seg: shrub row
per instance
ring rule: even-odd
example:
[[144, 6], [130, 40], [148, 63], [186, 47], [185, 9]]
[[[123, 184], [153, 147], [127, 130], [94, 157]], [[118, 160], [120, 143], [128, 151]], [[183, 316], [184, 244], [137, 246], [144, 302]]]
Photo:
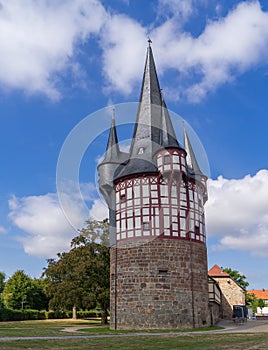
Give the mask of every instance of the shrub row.
[[[4, 308], [0, 308], [0, 321], [14, 321], [33, 320], [56, 319], [64, 319], [72, 317], [72, 311], [41, 311], [28, 309], [22, 310], [16, 310]], [[77, 317], [85, 319], [86, 318], [92, 318], [99, 317], [100, 313], [97, 311], [77, 311]]]

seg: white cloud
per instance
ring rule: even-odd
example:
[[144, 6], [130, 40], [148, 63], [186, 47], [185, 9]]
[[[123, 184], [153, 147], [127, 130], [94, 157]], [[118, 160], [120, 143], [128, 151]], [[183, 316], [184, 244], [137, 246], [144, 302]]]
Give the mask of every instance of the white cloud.
[[53, 257], [59, 252], [69, 250], [72, 238], [79, 234], [77, 230], [85, 226], [86, 220], [91, 219], [101, 220], [108, 217], [108, 211], [107, 207], [102, 199], [100, 199], [95, 184], [91, 183], [82, 183], [78, 184], [68, 181], [65, 186], [61, 186], [61, 192], [57, 194], [53, 193], [48, 193], [44, 195], [34, 196], [27, 196], [19, 198], [14, 195], [9, 201], [9, 218], [13, 224], [25, 233], [16, 237], [17, 240], [22, 243], [25, 252], [30, 255], [41, 257]]
[[129, 94], [136, 82], [140, 81], [140, 77], [143, 67], [144, 62], [139, 58], [144, 56], [144, 44], [146, 41], [146, 29], [142, 27], [139, 23], [124, 15], [114, 15], [109, 18], [102, 32], [101, 44], [103, 49], [103, 71], [108, 83], [107, 91], [114, 90], [120, 91], [122, 93]]
[[178, 0], [159, 0], [158, 9], [158, 15], [161, 16], [166, 16], [171, 15], [169, 16], [175, 17], [179, 20], [181, 20], [186, 21], [190, 16], [193, 12], [193, 0], [180, 0], [178, 3]]
[[[14, 197], [10, 199], [9, 204], [10, 210], [9, 217], [13, 224], [28, 234], [17, 238], [23, 245], [25, 252], [31, 255], [42, 257], [49, 257], [54, 256], [57, 252], [65, 250], [69, 248], [71, 239], [77, 234], [74, 228], [70, 225], [63, 212], [59, 204], [56, 194], [49, 194], [37, 196], [32, 196], [20, 198]], [[70, 210], [67, 214], [72, 216], [70, 220], [72, 224], [76, 223], [76, 228], [81, 228], [85, 221], [85, 220], [76, 201], [70, 198], [69, 199], [69, 204]]]
[[[268, 25], [268, 13], [262, 10], [259, 1], [243, 1], [225, 16], [212, 20], [208, 20], [201, 34], [197, 37], [184, 29], [184, 25], [193, 13], [198, 20], [199, 11], [202, 7], [216, 7], [206, 1], [187, 0], [177, 1], [159, 0], [155, 10], [162, 13], [162, 20], [142, 25], [139, 21], [124, 14], [109, 12], [113, 8], [105, 9], [99, 0], [49, 0], [41, 2], [30, 0], [21, 1], [17, 0], [12, 1], [4, 0], [0, 11], [0, 83], [2, 88], [24, 90], [27, 94], [42, 93], [53, 99], [60, 98], [61, 78], [67, 75], [79, 80], [88, 80], [79, 63], [79, 52], [83, 51], [82, 43], [88, 42], [93, 37], [98, 40], [102, 50], [102, 72], [105, 77], [105, 92], [116, 91], [125, 94], [130, 94], [133, 88], [140, 80], [143, 69], [144, 48], [148, 34], [152, 37], [158, 70], [160, 75], [171, 69], [174, 73], [177, 93], [173, 98], [178, 99], [183, 96], [194, 102], [200, 101], [210, 92], [214, 91], [223, 84], [231, 82], [246, 71], [258, 65], [267, 65]], [[175, 91], [175, 87], [169, 86], [170, 91]], [[87, 51], [88, 57], [95, 54]], [[92, 59], [90, 64], [95, 64]]]
[[73, 61], [78, 44], [87, 40], [90, 34], [97, 34], [105, 20], [106, 14], [101, 4], [96, 0], [65, 0], [55, 1], [51, 0], [45, 1], [23, 0], [25, 1], [15, 0], [11, 1], [1, 0], [0, 19], [0, 82], [3, 87], [9, 89], [21, 89], [28, 93], [44, 93], [52, 99], [59, 98], [60, 93], [57, 87], [58, 74], [73, 66], [76, 73], [78, 68], [77, 63]]
[[268, 250], [268, 170], [261, 170], [254, 176], [246, 176], [242, 179], [236, 179], [228, 180], [220, 177], [216, 180], [208, 180], [209, 199], [206, 205], [206, 212], [208, 237], [217, 236], [219, 239], [219, 244], [213, 248], [220, 249], [233, 249], [250, 251], [254, 255], [267, 256]]
[[198, 37], [194, 37], [191, 33], [184, 30], [178, 16], [186, 18], [193, 12], [193, 3], [182, 1], [179, 6], [175, 1], [160, 0], [160, 7], [170, 10], [172, 15], [160, 25], [144, 27], [138, 22], [128, 17], [119, 15], [111, 16], [103, 33], [104, 67], [105, 76], [111, 89], [129, 94], [136, 82], [140, 80], [142, 69], [140, 57], [144, 57], [144, 45], [147, 31], [153, 40], [153, 46], [160, 75], [172, 68], [180, 81], [176, 80], [177, 95], [181, 95], [193, 102], [199, 102], [210, 92], [214, 91], [223, 84], [232, 82], [238, 76], [255, 66], [267, 64], [268, 53], [266, 49], [268, 44], [268, 13], [263, 11], [258, 1], [245, 1], [240, 3], [224, 17], [208, 21], [202, 32]]
[[89, 212], [89, 217], [95, 220], [103, 220], [109, 217], [108, 208], [103, 199], [97, 199], [95, 200], [94, 201], [92, 207]]

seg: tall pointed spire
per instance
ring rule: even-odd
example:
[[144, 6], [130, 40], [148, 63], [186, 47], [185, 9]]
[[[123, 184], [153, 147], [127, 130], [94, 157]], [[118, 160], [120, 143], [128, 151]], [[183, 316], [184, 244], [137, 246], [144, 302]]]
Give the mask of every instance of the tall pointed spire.
[[117, 179], [131, 174], [144, 173], [154, 173], [158, 171], [155, 160], [155, 156], [156, 152], [163, 148], [174, 147], [180, 147], [177, 140], [172, 124], [160, 87], [159, 83], [151, 45], [151, 41], [149, 38], [148, 43], [145, 66], [140, 96], [139, 104], [130, 151], [129, 160], [122, 165], [116, 174]]
[[143, 147], [145, 152], [143, 154], [147, 153], [147, 158], [152, 157], [154, 152], [159, 144], [160, 139], [161, 119], [161, 112], [162, 98], [153, 55], [151, 45], [151, 39], [148, 40], [149, 46], [148, 44], [145, 66], [139, 102], [139, 107], [130, 151], [132, 156], [139, 154], [139, 150]]
[[179, 144], [177, 140], [176, 136], [170, 117], [166, 104], [163, 97], [163, 92], [162, 94], [162, 121], [160, 139], [160, 145], [165, 148], [170, 147], [179, 147]]
[[115, 123], [114, 111], [113, 109], [112, 121], [109, 136], [106, 151], [104, 158], [102, 162], [102, 163], [115, 162], [117, 163], [119, 159], [120, 151], [118, 143], [118, 139], [117, 134]]
[[196, 159], [194, 152], [187, 133], [185, 127], [184, 129], [184, 148], [187, 153], [186, 160], [187, 165], [190, 175], [195, 176], [204, 176], [204, 175], [201, 170]]

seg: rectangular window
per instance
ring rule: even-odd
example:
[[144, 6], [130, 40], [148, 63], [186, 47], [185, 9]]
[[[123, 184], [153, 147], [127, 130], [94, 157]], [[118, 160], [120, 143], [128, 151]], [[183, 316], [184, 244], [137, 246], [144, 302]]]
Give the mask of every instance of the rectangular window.
[[136, 217], [138, 218], [135, 218], [135, 228], [141, 228], [141, 221], [140, 217]]
[[121, 203], [125, 203], [126, 201], [126, 195], [127, 194], [123, 193], [120, 195], [120, 199]]
[[136, 199], [134, 199], [134, 205], [138, 205], [139, 207], [140, 203], [140, 198]]
[[171, 162], [170, 155], [165, 155], [164, 158], [164, 164], [170, 164]]
[[194, 230], [195, 234], [199, 234], [200, 232], [199, 226], [195, 225]]
[[164, 216], [164, 226], [165, 228], [169, 228], [170, 224], [170, 220], [169, 216]]
[[143, 222], [143, 230], [146, 231], [150, 230], [150, 223], [148, 222]]
[[179, 161], [179, 156], [174, 156], [173, 159], [174, 163], [177, 163], [178, 165]]
[[131, 218], [127, 220], [128, 230], [131, 229], [133, 229], [133, 219]]
[[149, 208], [143, 208], [142, 211], [143, 211], [143, 215], [149, 215]]
[[148, 197], [149, 195], [149, 190], [148, 185], [143, 185], [142, 187], [143, 195], [144, 197]]
[[140, 186], [138, 185], [139, 186], [134, 186], [134, 196], [135, 198], [140, 197]]
[[128, 199], [132, 199], [132, 188], [127, 188], [127, 197]]

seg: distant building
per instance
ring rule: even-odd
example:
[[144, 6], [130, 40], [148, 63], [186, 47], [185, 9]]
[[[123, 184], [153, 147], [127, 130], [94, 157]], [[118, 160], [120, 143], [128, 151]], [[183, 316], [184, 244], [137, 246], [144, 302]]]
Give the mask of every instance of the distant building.
[[262, 314], [268, 316], [268, 290], [263, 289], [261, 290], [249, 290], [248, 289], [247, 294], [254, 294], [257, 299], [263, 299], [265, 304], [265, 307], [261, 309], [262, 308], [257, 307], [257, 314]]
[[200, 169], [186, 131], [184, 133], [184, 147], [178, 142], [159, 84], [151, 46], [149, 40], [138, 111], [129, 155], [119, 150], [115, 121], [113, 118], [105, 157], [98, 167], [100, 189], [109, 207], [109, 216], [111, 228], [111, 291], [110, 324], [112, 329], [139, 329], [198, 327], [210, 325], [210, 319], [208, 307], [207, 256], [204, 209], [204, 205], [207, 199], [206, 177]]
[[245, 305], [245, 290], [232, 279], [230, 275], [226, 272], [222, 270], [222, 268], [215, 264], [208, 272], [209, 277], [216, 281], [220, 289], [221, 293], [221, 304], [219, 310], [219, 317], [226, 319], [231, 319], [233, 315], [233, 305]]

